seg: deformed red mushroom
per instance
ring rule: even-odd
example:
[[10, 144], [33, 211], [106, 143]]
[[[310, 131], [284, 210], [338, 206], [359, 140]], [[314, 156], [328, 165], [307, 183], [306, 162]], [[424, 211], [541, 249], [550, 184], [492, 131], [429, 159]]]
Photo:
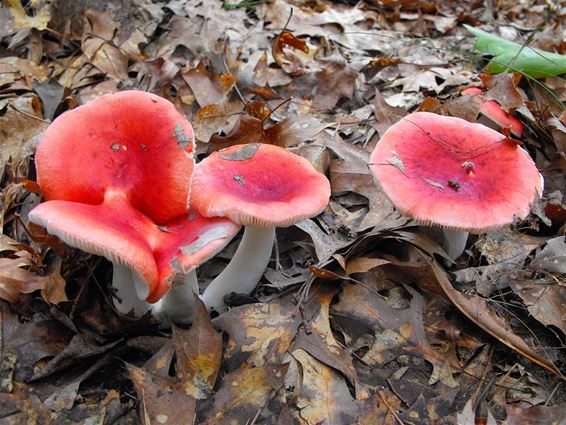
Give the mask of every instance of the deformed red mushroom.
[[275, 235], [275, 227], [286, 227], [321, 212], [327, 204], [330, 196], [330, 185], [325, 176], [321, 174], [305, 159], [279, 147], [263, 144], [235, 145], [215, 152], [198, 164], [193, 177], [193, 188], [191, 194], [191, 205], [207, 217], [224, 216], [246, 227], [243, 238], [234, 256], [223, 272], [207, 286], [202, 297], [206, 305], [219, 311], [224, 308], [224, 296], [231, 292], [248, 294], [252, 292], [262, 275], [270, 259]]
[[477, 87], [471, 87], [461, 91], [461, 95], [474, 96], [474, 101], [477, 101], [481, 103], [480, 113], [487, 118], [487, 122], [483, 123], [480, 117], [480, 122], [491, 128], [493, 128], [492, 122], [496, 124], [496, 131], [500, 128], [505, 128], [510, 129], [511, 133], [517, 137], [521, 137], [524, 129], [523, 123], [518, 119], [509, 113], [507, 113], [495, 100], [486, 100], [483, 95], [483, 91]]
[[[189, 224], [187, 203], [190, 190], [190, 179], [194, 164], [192, 153], [194, 144], [192, 128], [171, 103], [155, 95], [144, 92], [127, 91], [103, 96], [89, 104], [81, 106], [58, 117], [46, 131], [36, 151], [36, 164], [38, 180], [47, 201], [33, 209], [28, 216], [31, 221], [42, 226], [68, 244], [109, 259], [114, 265], [113, 286], [118, 290], [116, 306], [123, 313], [133, 308], [138, 315], [149, 308], [143, 299], [150, 303], [156, 302], [169, 290], [174, 274], [169, 264], [179, 253], [181, 246], [194, 242], [203, 230], [193, 226], [193, 222], [212, 227], [219, 225], [227, 235], [216, 243], [227, 243], [239, 227], [227, 220], [215, 221], [199, 218]], [[212, 252], [218, 248], [215, 244], [210, 244]], [[191, 261], [181, 257], [186, 266]], [[133, 298], [132, 285], [137, 296]]]
[[454, 260], [463, 252], [467, 237], [467, 232], [480, 233], [512, 223], [515, 218], [524, 218], [529, 212], [531, 203], [542, 193], [542, 177], [527, 152], [501, 134], [480, 124], [470, 123], [460, 118], [448, 117], [426, 112], [418, 112], [405, 117], [387, 130], [371, 154], [370, 167], [375, 178], [397, 209], [423, 224], [440, 226], [444, 229], [445, 239], [444, 247], [450, 257]]

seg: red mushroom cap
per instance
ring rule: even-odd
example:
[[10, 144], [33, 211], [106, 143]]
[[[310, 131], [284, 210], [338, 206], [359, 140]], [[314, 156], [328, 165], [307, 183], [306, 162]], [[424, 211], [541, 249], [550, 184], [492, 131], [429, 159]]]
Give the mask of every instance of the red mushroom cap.
[[324, 209], [328, 202], [330, 194], [330, 185], [326, 177], [315, 170], [308, 160], [276, 146], [264, 144], [249, 144], [235, 146], [215, 152], [198, 164], [193, 177], [193, 188], [191, 194], [191, 200], [204, 216], [226, 216], [238, 223], [261, 227], [285, 227], [309, 217], [316, 215]]
[[187, 273], [222, 249], [238, 232], [240, 226], [225, 218], [206, 218], [193, 211], [173, 219], [164, 226], [157, 226], [147, 217], [135, 209], [127, 202], [115, 200], [111, 203], [106, 202], [99, 205], [91, 205], [66, 201], [48, 201], [41, 204], [31, 211], [29, 217], [31, 221], [46, 228], [50, 234], [57, 236], [69, 245], [97, 255], [102, 255], [114, 263], [125, 265], [136, 273], [148, 286], [147, 302], [156, 302], [167, 292], [176, 273], [182, 272]]
[[495, 100], [485, 100], [482, 95], [483, 91], [479, 88], [475, 87], [470, 87], [461, 92], [462, 95], [472, 95], [483, 104], [482, 105], [480, 112], [498, 125], [503, 128], [509, 128], [514, 135], [521, 138], [524, 128], [523, 123], [512, 115], [503, 110], [503, 109]]
[[38, 146], [35, 159], [39, 183], [47, 200], [62, 200], [93, 204], [102, 204], [106, 191], [110, 189], [123, 192], [135, 208], [160, 224], [186, 211], [190, 184], [190, 178], [194, 165], [192, 154], [194, 143], [193, 130], [188, 122], [170, 102], [153, 94], [139, 91], [125, 91], [103, 96], [92, 102], [62, 114], [47, 129]]
[[542, 191], [542, 178], [528, 153], [499, 133], [480, 124], [474, 124], [459, 118], [442, 116], [425, 112], [418, 112], [405, 117], [386, 131], [371, 155], [371, 171], [387, 195], [398, 209], [422, 223], [440, 225], [448, 228], [480, 233], [512, 222], [515, 217], [525, 217], [529, 212], [530, 205]]

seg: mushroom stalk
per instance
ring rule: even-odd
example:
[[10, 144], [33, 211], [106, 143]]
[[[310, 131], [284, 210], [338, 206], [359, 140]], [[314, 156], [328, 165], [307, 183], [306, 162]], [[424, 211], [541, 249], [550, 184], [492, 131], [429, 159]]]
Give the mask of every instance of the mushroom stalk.
[[126, 314], [133, 310], [134, 316], [138, 317], [146, 313], [150, 308], [150, 304], [145, 301], [145, 298], [140, 298], [137, 292], [134, 282], [136, 280], [131, 269], [125, 265], [113, 261], [113, 270], [112, 287], [114, 290], [114, 300], [113, 300], [116, 310], [122, 314]]
[[195, 268], [185, 275], [184, 279], [176, 280], [173, 283], [170, 290], [156, 303], [152, 305], [152, 313], [156, 316], [160, 316], [165, 323], [169, 319], [176, 323], [188, 324], [193, 320], [194, 302], [193, 293], [199, 294], [199, 289]]
[[264, 272], [270, 260], [275, 237], [275, 227], [271, 227], [263, 228], [251, 226], [246, 226], [243, 237], [237, 250], [230, 262], [226, 267], [208, 286], [205, 290], [202, 297], [204, 302], [209, 309], [214, 309], [219, 312], [225, 311], [224, 296], [232, 292], [244, 294], [250, 294], [256, 286]]
[[469, 233], [466, 231], [451, 230], [444, 227], [443, 232], [443, 239], [442, 246], [445, 251], [450, 259], [454, 260], [460, 256], [463, 252], [465, 248]]

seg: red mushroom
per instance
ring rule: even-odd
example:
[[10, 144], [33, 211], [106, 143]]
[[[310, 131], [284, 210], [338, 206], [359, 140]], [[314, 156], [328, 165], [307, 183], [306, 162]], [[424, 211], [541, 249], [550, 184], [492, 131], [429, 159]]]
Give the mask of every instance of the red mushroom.
[[[506, 128], [510, 129], [511, 133], [517, 137], [521, 137], [523, 132], [524, 126], [520, 120], [503, 110], [503, 109], [495, 100], [486, 100], [483, 95], [483, 91], [479, 88], [475, 87], [470, 87], [461, 92], [462, 95], [474, 96], [474, 101], [478, 101], [482, 105], [481, 108], [480, 113], [487, 118], [487, 122], [483, 122], [480, 117], [480, 122], [496, 130], [500, 128]], [[492, 123], [496, 124], [495, 129]]]
[[529, 213], [530, 205], [542, 191], [542, 177], [527, 152], [501, 134], [482, 125], [471, 123], [459, 118], [442, 116], [425, 112], [418, 112], [405, 117], [387, 130], [371, 154], [371, 170], [374, 176], [397, 209], [423, 224], [441, 226], [445, 234], [445, 249], [452, 259], [457, 258], [464, 249], [468, 232], [479, 233], [494, 229], [513, 222], [516, 217], [524, 217]]
[[[144, 302], [155, 303], [168, 291], [174, 275], [169, 263], [179, 252], [181, 245], [193, 242], [199, 235], [199, 228], [189, 224], [187, 203], [193, 166], [193, 133], [190, 124], [179, 114], [171, 103], [153, 94], [135, 91], [128, 91], [103, 96], [89, 104], [81, 106], [58, 117], [46, 131], [37, 149], [36, 162], [38, 181], [47, 200], [29, 213], [30, 221], [41, 225], [68, 244], [109, 259], [114, 265], [113, 286], [118, 290], [116, 306], [123, 313], [133, 308], [139, 315], [150, 307]], [[226, 230], [226, 239], [220, 238], [220, 245], [238, 230], [238, 226], [225, 220], [221, 222], [199, 218], [193, 222], [213, 226], [217, 225]], [[210, 247], [213, 251], [218, 248], [214, 242]], [[181, 258], [184, 263], [191, 262], [186, 258]], [[137, 296], [133, 298], [132, 285]]]
[[306, 218], [314, 216], [321, 212], [327, 204], [330, 196], [330, 185], [325, 176], [316, 171], [307, 160], [278, 147], [264, 144], [235, 145], [215, 152], [198, 164], [193, 177], [193, 189], [191, 193], [191, 204], [207, 217], [226, 216], [235, 222], [246, 226], [243, 238], [234, 256], [224, 271], [208, 285], [202, 297], [206, 305], [219, 311], [224, 307], [224, 296], [231, 292], [250, 294], [261, 277], [269, 261], [275, 236], [275, 227], [286, 227]]

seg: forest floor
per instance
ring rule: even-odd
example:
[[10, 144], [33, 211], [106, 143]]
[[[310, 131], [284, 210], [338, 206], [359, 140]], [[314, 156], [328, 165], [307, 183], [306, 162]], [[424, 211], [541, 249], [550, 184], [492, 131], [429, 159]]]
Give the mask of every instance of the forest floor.
[[[566, 86], [559, 76], [533, 78], [523, 73], [487, 74], [487, 59], [474, 48], [475, 40], [464, 24], [515, 42], [564, 55], [566, 7], [554, 1], [462, 1], [458, 2], [282, 0], [259, 1], [61, 0], [6, 0], [0, 7], [0, 225], [0, 423], [5, 424], [433, 424], [566, 424], [566, 243], [565, 239], [566, 207]], [[147, 90], [171, 101], [194, 125], [199, 161], [213, 150], [241, 143], [272, 143], [304, 156], [329, 178], [333, 189], [329, 205], [319, 216], [279, 230], [272, 260], [252, 297], [231, 297], [231, 310], [211, 320], [204, 307], [197, 309], [192, 327], [167, 330], [149, 315], [135, 320], [115, 312], [109, 291], [112, 263], [28, 230], [27, 213], [42, 200], [35, 179], [33, 155], [42, 133], [59, 114], [103, 95], [128, 89]], [[545, 179], [544, 192], [528, 217], [502, 229], [470, 236], [465, 252], [451, 265], [428, 231], [397, 211], [376, 184], [368, 168], [369, 155], [387, 129], [411, 112], [426, 111], [476, 120], [480, 108], [473, 97], [460, 94], [467, 87], [479, 87], [524, 124], [521, 142]], [[202, 287], [223, 268], [238, 244], [239, 238], [197, 271]]]

